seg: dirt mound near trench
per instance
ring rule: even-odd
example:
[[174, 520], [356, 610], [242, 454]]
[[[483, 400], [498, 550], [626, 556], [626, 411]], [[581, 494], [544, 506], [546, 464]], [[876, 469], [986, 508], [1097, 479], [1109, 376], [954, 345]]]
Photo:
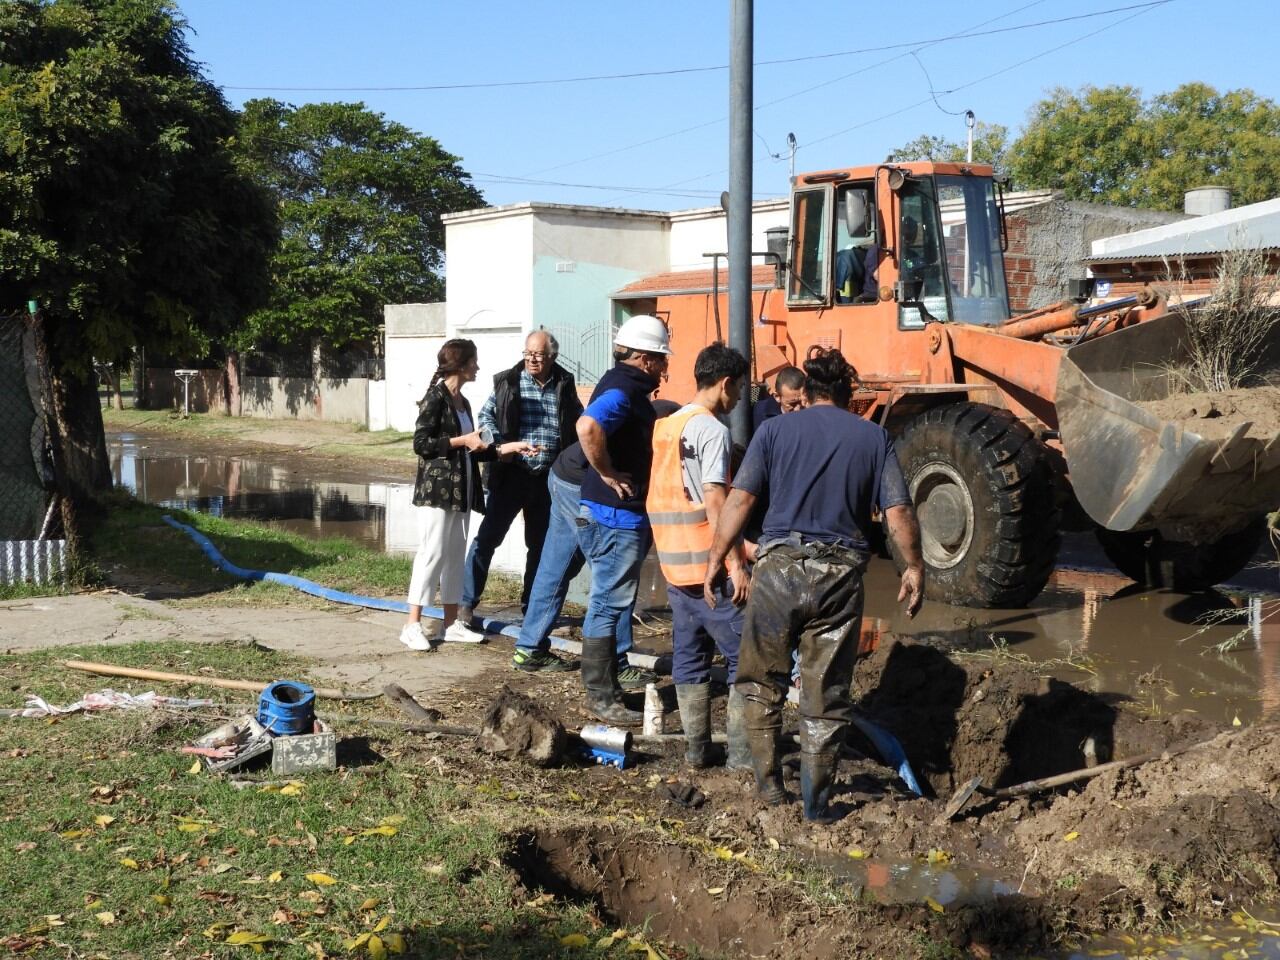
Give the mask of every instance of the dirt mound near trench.
[[[1270, 725], [1220, 735], [1201, 748], [1095, 779], [1077, 793], [1061, 797], [1014, 828], [1012, 843], [1023, 851], [1037, 854], [1036, 872], [1046, 878], [1082, 875], [1106, 879], [1131, 893], [1147, 916], [1215, 912], [1215, 906], [1274, 897], [1280, 880], [1280, 728]], [[1069, 844], [1062, 840], [1073, 832], [1079, 835]]]
[[[1006, 659], [976, 658], [959, 659], [934, 645], [896, 640], [884, 644], [873, 654], [858, 663], [853, 687], [861, 709], [898, 737], [918, 777], [926, 779], [938, 796], [946, 797], [969, 778], [980, 777], [987, 786], [1001, 787], [1075, 770], [1119, 757], [1160, 750], [1206, 736], [1210, 727], [1188, 714], [1153, 721], [1123, 709], [1124, 697], [1094, 693], [1042, 675], [1032, 667]], [[867, 756], [877, 755], [868, 743], [862, 745]]]

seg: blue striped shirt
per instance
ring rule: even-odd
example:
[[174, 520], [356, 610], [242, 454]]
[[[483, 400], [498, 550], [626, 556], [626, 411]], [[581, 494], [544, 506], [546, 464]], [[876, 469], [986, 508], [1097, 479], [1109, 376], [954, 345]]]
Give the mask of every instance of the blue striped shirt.
[[[518, 439], [540, 447], [537, 455], [520, 457], [533, 472], [542, 472], [548, 469], [560, 451], [558, 385], [551, 377], [542, 387], [527, 371], [522, 369], [519, 377], [520, 403], [520, 431]], [[500, 433], [496, 420], [496, 394], [491, 394], [481, 410], [479, 420], [481, 427], [489, 427], [497, 437]]]

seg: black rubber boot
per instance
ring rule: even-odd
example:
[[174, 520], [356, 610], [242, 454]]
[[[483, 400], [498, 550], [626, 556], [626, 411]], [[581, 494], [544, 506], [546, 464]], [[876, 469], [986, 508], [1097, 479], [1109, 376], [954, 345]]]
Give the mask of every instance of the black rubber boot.
[[746, 729], [746, 700], [735, 687], [730, 687], [727, 706], [727, 748], [726, 767], [731, 770], [743, 770], [752, 768], [752, 755]]
[[802, 752], [800, 775], [804, 819], [819, 823], [831, 823], [839, 818], [829, 805], [831, 790], [838, 762], [834, 756]]
[[581, 669], [583, 682], [586, 691], [586, 706], [591, 715], [606, 723], [623, 726], [639, 726], [643, 718], [641, 712], [628, 709], [622, 701], [622, 692], [617, 681], [617, 662], [614, 637], [584, 638], [582, 642]]
[[788, 800], [783, 781], [776, 734], [774, 730], [751, 730], [750, 735], [750, 750], [752, 766], [755, 775], [757, 796], [764, 803], [771, 806], [780, 805]]
[[677, 700], [686, 742], [686, 761], [694, 769], [703, 769], [710, 765], [709, 750], [711, 741], [710, 698], [710, 683], [696, 684], [676, 684]]

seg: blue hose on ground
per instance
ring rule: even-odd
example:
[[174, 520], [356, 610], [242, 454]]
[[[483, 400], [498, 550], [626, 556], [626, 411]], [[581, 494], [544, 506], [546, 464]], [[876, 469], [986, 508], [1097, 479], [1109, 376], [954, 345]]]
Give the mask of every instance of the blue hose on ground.
[[[163, 520], [169, 525], [187, 534], [219, 569], [239, 579], [280, 583], [325, 600], [389, 612], [408, 613], [408, 604], [402, 601], [368, 597], [331, 589], [304, 578], [276, 572], [254, 570], [240, 567], [225, 559], [209, 539], [192, 527], [175, 520], [170, 515], [164, 515]], [[485, 632], [519, 638], [519, 626], [485, 618], [481, 623]], [[433, 607], [423, 607], [424, 615], [437, 619], [443, 618], [443, 611]], [[553, 636], [551, 645], [560, 647], [563, 641]]]
[[900, 777], [911, 791], [918, 796], [924, 795], [900, 743], [890, 732], [856, 713], [853, 717], [853, 723], [866, 735], [889, 766], [896, 768]]

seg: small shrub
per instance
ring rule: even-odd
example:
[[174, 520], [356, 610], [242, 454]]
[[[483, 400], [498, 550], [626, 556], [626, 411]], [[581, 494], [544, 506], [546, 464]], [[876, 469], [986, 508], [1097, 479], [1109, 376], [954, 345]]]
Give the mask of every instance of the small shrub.
[[[1175, 390], [1181, 392], [1221, 392], [1254, 386], [1262, 382], [1268, 346], [1280, 317], [1280, 274], [1269, 272], [1269, 255], [1259, 247], [1247, 247], [1233, 239], [1232, 248], [1221, 254], [1211, 299], [1187, 312], [1188, 360], [1169, 369]], [[1166, 261], [1166, 283], [1171, 289], [1188, 280], [1185, 261]]]

